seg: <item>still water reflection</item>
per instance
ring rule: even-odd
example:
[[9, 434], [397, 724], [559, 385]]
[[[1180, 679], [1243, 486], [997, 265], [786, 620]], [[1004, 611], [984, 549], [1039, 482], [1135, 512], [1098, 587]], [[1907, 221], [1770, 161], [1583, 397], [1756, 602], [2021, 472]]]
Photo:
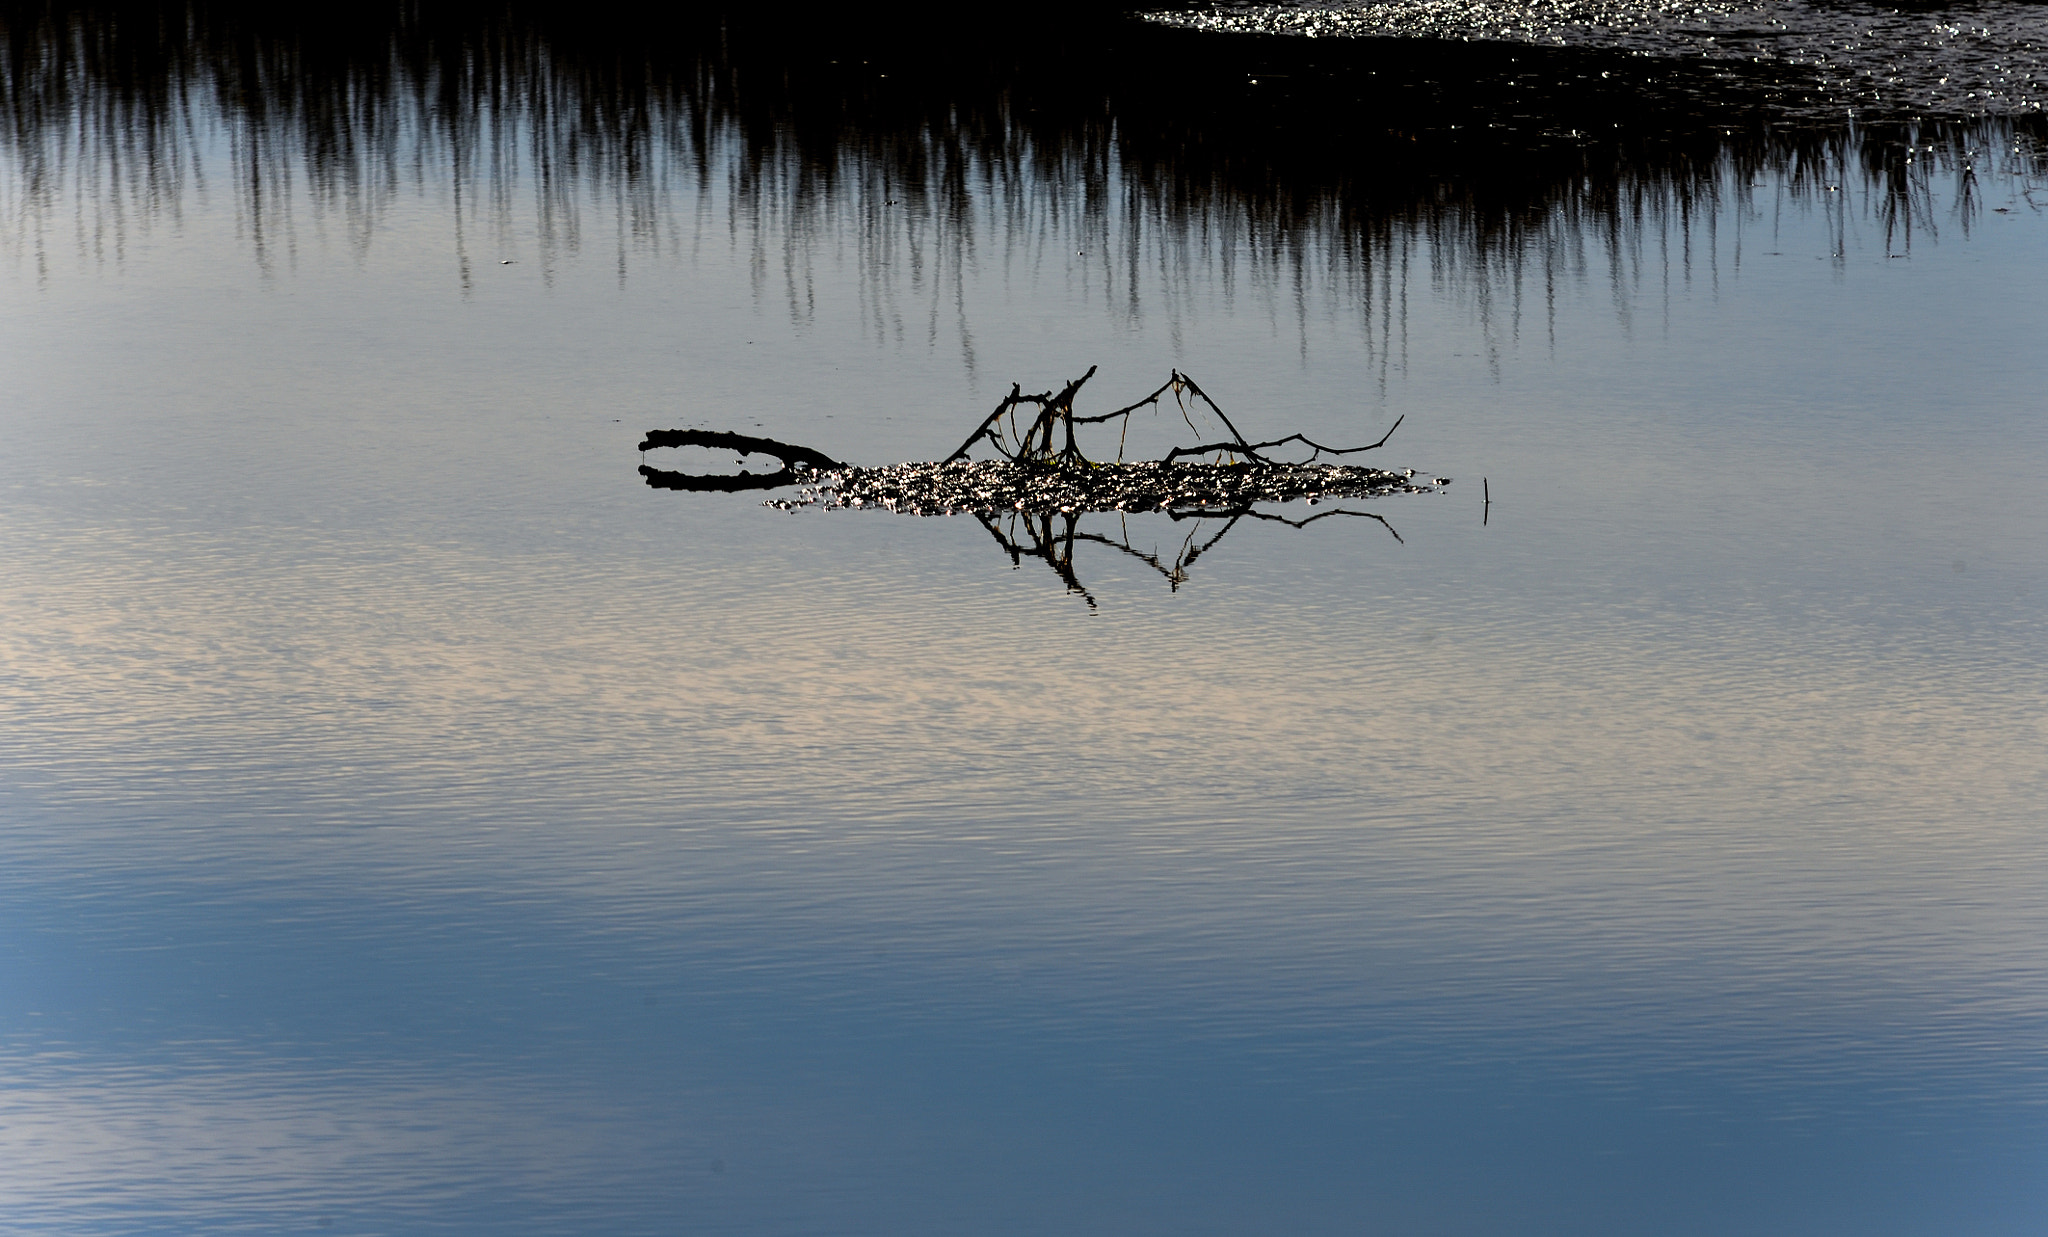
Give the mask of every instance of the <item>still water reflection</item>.
[[[2024, 117], [1791, 127], [1770, 106], [1776, 82], [1519, 48], [1328, 49], [1077, 19], [923, 58], [825, 26], [624, 31], [527, 11], [382, 23], [191, 8], [131, 39], [135, 9], [8, 13], [0, 512], [0, 1207], [15, 1228], [55, 1232], [2029, 1232], [2046, 1207], [2048, 659], [2038, 324], [2048, 314], [2036, 123]], [[1449, 491], [1361, 503], [1388, 521], [1244, 522], [1173, 583], [1184, 525], [1130, 523], [1129, 548], [1071, 544], [1091, 612], [1016, 530], [1016, 573], [975, 520], [761, 509], [752, 495], [648, 490], [633, 449], [650, 426], [742, 430], [873, 463], [943, 454], [1017, 381], [1094, 365], [1120, 391], [1178, 365], [1256, 423], [1354, 443], [1406, 416], [1387, 460], [1461, 478]]]

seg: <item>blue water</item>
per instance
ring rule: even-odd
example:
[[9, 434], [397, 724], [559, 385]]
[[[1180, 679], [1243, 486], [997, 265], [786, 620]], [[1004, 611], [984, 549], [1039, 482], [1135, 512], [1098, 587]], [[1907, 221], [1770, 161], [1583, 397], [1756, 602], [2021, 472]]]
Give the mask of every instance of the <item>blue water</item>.
[[[1176, 213], [1030, 167], [980, 181], [947, 211], [900, 199], [881, 171], [787, 194], [745, 184], [736, 152], [548, 196], [521, 164], [483, 186], [431, 158], [362, 205], [289, 157], [283, 201], [252, 202], [233, 124], [199, 108], [184, 182], [137, 198], [32, 180], [9, 148], [0, 359], [0, 1228], [27, 1233], [2035, 1233], [2048, 1209], [2048, 543], [2043, 543], [2048, 229], [2025, 157], [1917, 164], [1910, 240], [1859, 166], [1719, 168], [1711, 196], [1616, 217], [1557, 209], [1522, 250], [1478, 251], [1461, 227], [1395, 220], [1365, 263], [1328, 230], [1271, 250], [1227, 202]], [[1247, 428], [1357, 440], [1406, 416], [1379, 462], [1455, 478], [1446, 493], [1366, 503], [1386, 520], [1233, 528], [1176, 583], [1101, 545], [1076, 555], [1087, 600], [965, 519], [765, 510], [754, 496], [651, 491], [635, 473], [642, 430], [693, 425], [771, 435], [871, 463], [942, 455], [1010, 386], [1048, 387], [1095, 364], [1102, 409], [1187, 370]], [[1171, 555], [1189, 529], [1156, 517], [1096, 526]]]

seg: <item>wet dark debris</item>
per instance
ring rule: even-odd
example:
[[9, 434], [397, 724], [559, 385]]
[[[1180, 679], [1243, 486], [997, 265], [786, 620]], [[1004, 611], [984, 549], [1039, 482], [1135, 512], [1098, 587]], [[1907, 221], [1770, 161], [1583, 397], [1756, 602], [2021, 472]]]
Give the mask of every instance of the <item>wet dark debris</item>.
[[1420, 478], [1411, 470], [1391, 471], [1353, 465], [1314, 463], [1210, 463], [1143, 461], [1061, 466], [964, 460], [800, 471], [802, 488], [794, 498], [770, 500], [766, 505], [787, 511], [810, 506], [829, 510], [874, 509], [928, 516], [1170, 511], [1179, 513], [1242, 510], [1257, 504], [1322, 501], [1434, 492], [1449, 484], [1450, 478]]
[[[917, 515], [1068, 516], [1101, 512], [1243, 515], [1260, 505], [1434, 492], [1451, 483], [1445, 476], [1418, 480], [1414, 470], [1386, 470], [1325, 460], [1379, 450], [1402, 422], [1399, 417], [1376, 442], [1332, 447], [1297, 433], [1257, 442], [1247, 437], [1193, 379], [1177, 370], [1149, 395], [1124, 407], [1091, 416], [1075, 412], [1075, 398], [1096, 372], [1095, 367], [1056, 390], [1030, 394], [1015, 386], [953, 453], [942, 461], [864, 467], [846, 464], [811, 448], [715, 430], [651, 430], [639, 448], [700, 447], [773, 457], [782, 466], [771, 474], [693, 475], [640, 466], [649, 486], [710, 491], [800, 486], [794, 498], [769, 500], [765, 505], [787, 511], [807, 507], [837, 510], [870, 508]], [[1127, 426], [1134, 413], [1169, 405], [1206, 440], [1172, 448], [1160, 459], [1106, 462], [1089, 456], [1076, 434], [1083, 427]], [[972, 451], [994, 452], [996, 459], [971, 458]]]
[[[1027, 395], [1018, 384], [944, 460], [877, 466], [852, 466], [811, 448], [724, 431], [651, 430], [639, 448], [696, 447], [775, 459], [781, 467], [770, 473], [698, 474], [639, 467], [650, 487], [720, 491], [797, 487], [796, 495], [763, 503], [775, 509], [876, 510], [923, 516], [967, 515], [985, 529], [1016, 567], [1029, 558], [1046, 563], [1070, 591], [1097, 605], [1074, 566], [1077, 547], [1101, 547], [1147, 565], [1177, 590], [1192, 564], [1243, 522], [1274, 523], [1296, 529], [1339, 517], [1377, 522], [1398, 543], [1401, 535], [1384, 516], [1346, 506], [1346, 500], [1438, 492], [1452, 479], [1333, 461], [1382, 448], [1401, 423], [1400, 417], [1375, 441], [1353, 446], [1328, 446], [1299, 433], [1254, 442], [1190, 377], [1176, 370], [1144, 399], [1093, 416], [1075, 412], [1075, 397], [1096, 372], [1094, 367], [1058, 389]], [[1132, 415], [1171, 407], [1199, 438], [1148, 461], [1120, 459]], [[1143, 548], [1133, 536], [1131, 515], [1162, 516], [1185, 527], [1173, 549]], [[1078, 437], [1084, 427], [1097, 434], [1116, 427], [1118, 458], [1112, 462], [1091, 457]], [[1325, 509], [1300, 516], [1260, 509], [1298, 501]], [[1111, 515], [1115, 531], [1083, 528], [1084, 517]]]

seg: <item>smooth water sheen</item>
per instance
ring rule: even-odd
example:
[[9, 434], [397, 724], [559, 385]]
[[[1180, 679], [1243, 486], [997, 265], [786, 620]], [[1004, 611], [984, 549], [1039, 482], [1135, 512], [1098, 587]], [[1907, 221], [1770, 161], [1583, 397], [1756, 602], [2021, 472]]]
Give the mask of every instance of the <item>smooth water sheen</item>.
[[[557, 120], [510, 108], [491, 164], [428, 114], [357, 113], [355, 163], [250, 120], [227, 93], [102, 124], [90, 108], [16, 128], [1, 163], [0, 366], [0, 1227], [23, 1233], [2033, 1233], [2048, 1210], [2048, 470], [2047, 226], [2032, 138], [1995, 127], [1877, 150], [1858, 141], [1636, 166], [1501, 223], [1484, 201], [1273, 216], [1257, 196], [1187, 196], [1081, 114], [1004, 146], [945, 145], [931, 128], [861, 129], [824, 165], [800, 128], [655, 111], [689, 140], [572, 167], [540, 160], [577, 84], [523, 81]], [[1444, 492], [1359, 503], [1388, 522], [1242, 523], [1174, 574], [1095, 542], [1074, 555], [1082, 595], [966, 518], [763, 508], [759, 495], [655, 491], [634, 472], [647, 428], [735, 428], [872, 464], [943, 456], [1011, 387], [1051, 387], [1096, 364], [1099, 411], [1188, 371], [1250, 432], [1367, 441], [1407, 417], [1374, 463], [1454, 478]], [[1193, 528], [1159, 515], [1088, 524], [1173, 563]], [[118, 153], [135, 132], [169, 133], [140, 168]], [[1172, 411], [1134, 430], [1173, 442]]]

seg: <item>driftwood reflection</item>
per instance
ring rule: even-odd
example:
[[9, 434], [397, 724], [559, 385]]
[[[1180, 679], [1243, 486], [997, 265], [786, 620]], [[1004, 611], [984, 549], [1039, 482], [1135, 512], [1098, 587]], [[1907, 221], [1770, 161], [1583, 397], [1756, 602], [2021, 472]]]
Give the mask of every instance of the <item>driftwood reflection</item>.
[[[689, 430], [649, 430], [638, 448], [641, 453], [660, 448], [701, 448], [735, 453], [742, 467], [737, 473], [697, 473], [653, 468], [643, 463], [638, 470], [651, 488], [704, 492], [737, 492], [785, 487], [802, 483], [818, 470], [845, 467], [841, 463], [812, 448], [734, 432]], [[779, 467], [773, 472], [755, 473], [743, 466], [749, 457], [763, 454], [777, 461]]]
[[[1322, 520], [1346, 517], [1376, 521], [1398, 542], [1403, 540], [1390, 522], [1374, 513], [1340, 506], [1299, 520], [1247, 506], [1241, 508], [1177, 510], [1137, 517], [1141, 533], [1159, 519], [1191, 523], [1170, 555], [1157, 549], [1141, 550], [1131, 530], [1131, 516], [1118, 514], [1115, 534], [1082, 529], [1084, 513], [1019, 513], [1009, 516], [974, 516], [1018, 569], [1027, 558], [1044, 562], [1072, 594], [1081, 597], [1092, 611], [1098, 604], [1094, 593], [1083, 583], [1076, 565], [1076, 548], [1091, 545], [1102, 546], [1147, 565], [1175, 591], [1189, 579], [1189, 568], [1244, 520], [1273, 523], [1299, 530]], [[1096, 519], [1107, 522], [1108, 516], [1097, 512]]]
[[[1092, 610], [1098, 605], [1094, 593], [1083, 581], [1075, 559], [1077, 547], [1100, 546], [1143, 563], [1176, 591], [1188, 580], [1191, 566], [1245, 520], [1299, 530], [1331, 518], [1375, 521], [1397, 542], [1404, 542], [1392, 523], [1377, 513], [1339, 505], [1298, 519], [1250, 502], [1225, 505], [1202, 504], [1129, 511], [1030, 510], [998, 511], [962, 509], [957, 513], [975, 519], [1019, 568], [1027, 558], [1044, 562], [1072, 594], [1080, 596]], [[729, 493], [832, 484], [833, 470], [860, 472], [809, 448], [774, 440], [703, 430], [650, 431], [639, 447], [642, 452], [665, 447], [701, 447], [776, 458], [781, 466], [771, 472], [705, 473], [640, 465], [638, 471], [650, 488], [690, 492]], [[1143, 533], [1160, 529], [1162, 523], [1187, 526], [1171, 550], [1140, 548]], [[902, 514], [934, 514], [930, 509], [858, 501], [849, 505]], [[777, 500], [768, 504], [787, 510], [809, 504]], [[1058, 472], [1058, 465], [1037, 465], [1043, 472]]]
[[638, 470], [650, 488], [698, 492], [740, 492], [781, 488], [802, 483], [805, 477], [786, 468], [771, 473], [754, 474], [744, 470], [734, 474], [694, 473], [685, 471], [657, 469], [643, 464]]

